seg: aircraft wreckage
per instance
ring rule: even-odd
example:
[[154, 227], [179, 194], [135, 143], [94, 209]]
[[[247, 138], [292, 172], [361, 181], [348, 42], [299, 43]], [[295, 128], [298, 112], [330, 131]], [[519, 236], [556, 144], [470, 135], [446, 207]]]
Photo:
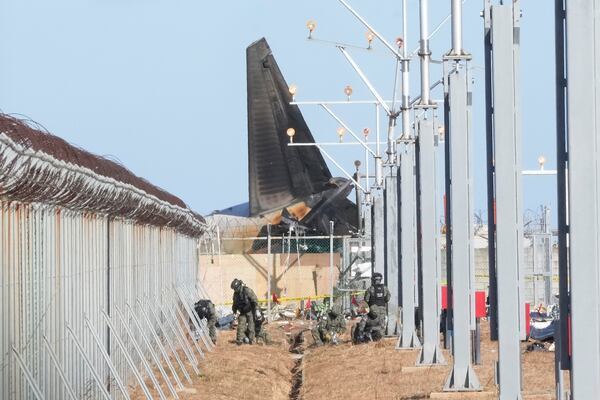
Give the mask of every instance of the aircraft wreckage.
[[292, 98], [289, 89], [266, 40], [262, 38], [247, 47], [248, 153], [249, 202], [214, 212], [206, 220], [219, 227], [222, 236], [237, 237], [267, 236], [267, 225], [271, 223], [271, 234], [278, 235], [286, 233], [293, 229], [309, 235], [325, 235], [330, 233], [330, 221], [334, 221], [334, 235], [354, 234], [357, 230], [358, 220], [356, 205], [347, 198], [353, 188], [352, 182], [345, 178], [332, 176], [319, 150], [313, 146], [288, 147], [289, 139], [286, 132], [290, 127], [295, 129], [294, 142], [314, 143], [314, 139], [297, 105], [291, 105]]

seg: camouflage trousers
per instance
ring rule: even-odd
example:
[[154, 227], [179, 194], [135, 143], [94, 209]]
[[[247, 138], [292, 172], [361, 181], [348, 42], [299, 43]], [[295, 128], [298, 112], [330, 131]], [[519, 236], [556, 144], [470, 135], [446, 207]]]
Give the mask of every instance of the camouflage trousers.
[[216, 344], [217, 340], [217, 336], [216, 323], [217, 320], [216, 315], [212, 315], [211, 317], [207, 319], [207, 326], [209, 331], [209, 335], [213, 343]]
[[253, 343], [255, 338], [255, 330], [254, 317], [251, 311], [247, 313], [240, 313], [238, 317], [238, 323], [236, 335], [236, 343], [241, 344], [247, 336], [251, 344]]

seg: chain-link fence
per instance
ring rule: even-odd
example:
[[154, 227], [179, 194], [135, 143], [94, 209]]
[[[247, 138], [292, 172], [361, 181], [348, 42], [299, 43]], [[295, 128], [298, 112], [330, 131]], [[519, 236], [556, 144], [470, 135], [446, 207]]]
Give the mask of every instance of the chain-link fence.
[[308, 300], [322, 301], [329, 298], [333, 287], [337, 297], [340, 278], [343, 274], [344, 252], [348, 246], [346, 237], [314, 236], [291, 235], [265, 237], [237, 238], [222, 238], [211, 240], [200, 240], [200, 270], [199, 277], [211, 298], [218, 305], [228, 308], [232, 300], [232, 291], [229, 286], [233, 279], [240, 279], [248, 286], [253, 289], [262, 303], [277, 302], [284, 304], [294, 302], [299, 305]]

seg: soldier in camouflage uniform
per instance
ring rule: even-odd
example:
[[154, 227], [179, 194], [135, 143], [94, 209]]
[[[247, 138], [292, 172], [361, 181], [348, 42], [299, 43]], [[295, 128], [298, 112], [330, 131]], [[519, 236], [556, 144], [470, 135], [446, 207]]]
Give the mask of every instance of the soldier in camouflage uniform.
[[384, 335], [383, 324], [384, 326], [384, 316], [376, 313], [370, 310], [365, 314], [364, 314], [359, 322], [354, 329], [352, 336], [353, 343], [361, 343], [369, 341], [369, 340], [376, 341], [380, 340]]
[[[249, 344], [253, 344], [255, 337], [255, 317], [259, 312], [257, 295], [239, 279], [234, 279], [231, 284], [231, 288], [234, 290], [232, 311], [235, 315], [239, 311], [236, 339], [236, 343], [239, 345], [243, 344], [246, 336]], [[248, 331], [248, 336], [245, 335]]]
[[346, 322], [344, 317], [340, 310], [339, 306], [333, 306], [321, 320], [317, 326], [313, 328], [311, 332], [316, 346], [321, 346], [325, 342], [335, 342], [335, 336], [346, 331]]
[[381, 273], [376, 272], [372, 276], [372, 284], [365, 293], [364, 298], [365, 301], [369, 306], [370, 311], [382, 317], [383, 320], [387, 314], [387, 304], [391, 297], [390, 292], [386, 286], [381, 283], [383, 278]]
[[194, 304], [194, 309], [200, 320], [206, 319], [209, 331], [209, 335], [213, 343], [216, 344], [217, 340], [216, 324], [217, 318], [216, 311], [214, 305], [211, 300], [206, 299], [202, 299]]

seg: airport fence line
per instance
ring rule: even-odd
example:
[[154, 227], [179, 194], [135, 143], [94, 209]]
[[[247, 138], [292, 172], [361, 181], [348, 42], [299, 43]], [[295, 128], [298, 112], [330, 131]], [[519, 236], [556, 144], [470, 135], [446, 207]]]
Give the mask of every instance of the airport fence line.
[[[198, 336], [207, 351], [212, 348], [203, 322], [198, 321], [191, 308], [200, 296], [206, 296], [198, 279], [198, 240], [206, 231], [206, 222], [176, 197], [138, 177], [119, 164], [76, 147], [30, 123], [0, 113], [0, 399], [129, 399], [134, 391], [142, 391], [146, 398], [179, 398], [177, 390], [190, 382], [190, 376], [198, 373], [203, 350], [194, 338]], [[177, 353], [181, 349], [190, 363], [185, 366]], [[150, 377], [152, 391], [141, 376]]]
[[[90, 213], [69, 211], [58, 206], [1, 201], [1, 283], [0, 288], [1, 310], [1, 374], [0, 397], [4, 399], [78, 399], [128, 398], [133, 386], [141, 384], [135, 375], [142, 372], [144, 363], [153, 364], [153, 357], [161, 361], [176, 348], [192, 347], [183, 343], [188, 320], [184, 303], [192, 305], [197, 288], [197, 239], [185, 236], [169, 228], [144, 225]], [[185, 376], [191, 372], [174, 366], [172, 386], [185, 385]]]

